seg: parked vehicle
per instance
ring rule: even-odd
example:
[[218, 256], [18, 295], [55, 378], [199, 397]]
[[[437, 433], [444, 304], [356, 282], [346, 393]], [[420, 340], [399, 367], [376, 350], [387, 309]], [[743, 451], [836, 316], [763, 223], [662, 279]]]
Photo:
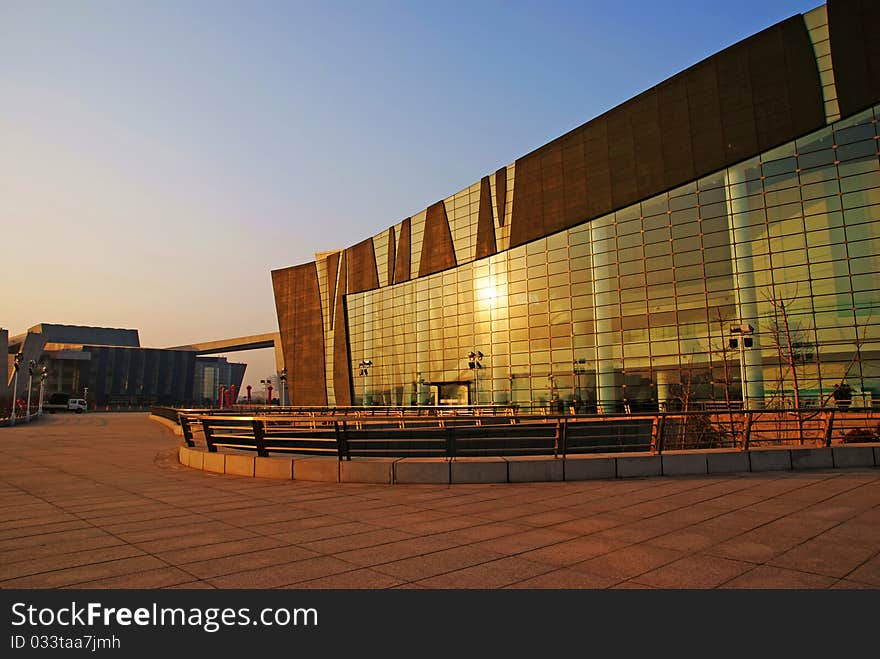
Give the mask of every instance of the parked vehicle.
[[79, 398], [73, 398], [63, 394], [53, 394], [49, 399], [49, 401], [43, 404], [43, 410], [52, 413], [59, 411], [68, 411], [80, 414], [87, 410], [87, 403], [85, 399]]

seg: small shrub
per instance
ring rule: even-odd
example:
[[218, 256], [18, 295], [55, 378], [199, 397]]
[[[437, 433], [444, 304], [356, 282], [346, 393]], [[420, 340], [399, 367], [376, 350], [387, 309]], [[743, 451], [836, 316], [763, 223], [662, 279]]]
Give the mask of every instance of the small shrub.
[[869, 428], [854, 428], [849, 431], [843, 436], [842, 441], [844, 443], [857, 443], [874, 442], [878, 441], [878, 432]]

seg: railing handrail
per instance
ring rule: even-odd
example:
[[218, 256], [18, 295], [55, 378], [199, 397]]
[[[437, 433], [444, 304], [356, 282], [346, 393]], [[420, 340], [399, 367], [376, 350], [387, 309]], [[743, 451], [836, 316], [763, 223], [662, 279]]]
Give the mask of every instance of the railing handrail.
[[302, 415], [280, 414], [220, 414], [191, 409], [176, 410], [187, 444], [193, 446], [195, 435], [201, 432], [210, 451], [218, 446], [258, 451], [261, 456], [274, 451], [296, 451], [298, 445], [305, 451], [328, 453], [331, 442], [338, 459], [350, 460], [352, 455], [375, 454], [404, 457], [432, 453], [451, 459], [461, 455], [488, 455], [551, 454], [557, 457], [580, 452], [648, 452], [659, 455], [665, 451], [701, 448], [732, 448], [747, 451], [762, 445], [784, 444], [826, 446], [839, 442], [880, 440], [880, 414], [869, 410], [843, 411], [835, 407], [801, 409], [685, 411], [623, 414], [514, 414], [496, 419], [477, 416], [420, 416], [327, 414], [327, 409]]

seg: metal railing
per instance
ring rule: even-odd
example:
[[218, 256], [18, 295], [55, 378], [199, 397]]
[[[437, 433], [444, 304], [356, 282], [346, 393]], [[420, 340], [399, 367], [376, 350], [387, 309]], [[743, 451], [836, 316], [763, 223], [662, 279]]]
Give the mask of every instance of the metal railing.
[[354, 457], [465, 457], [543, 455], [563, 458], [569, 454], [638, 452], [657, 454], [672, 450], [719, 449], [747, 450], [773, 446], [829, 446], [835, 443], [880, 441], [880, 414], [869, 411], [843, 411], [831, 408], [818, 410], [769, 410], [751, 411], [675, 412], [641, 415], [561, 415], [517, 414], [486, 416], [470, 414], [441, 415], [363, 414], [324, 410], [244, 415], [209, 413], [199, 410], [175, 410], [187, 444], [195, 447], [197, 440], [213, 453], [220, 448], [253, 451], [264, 457], [272, 453], [329, 454], [346, 461]]

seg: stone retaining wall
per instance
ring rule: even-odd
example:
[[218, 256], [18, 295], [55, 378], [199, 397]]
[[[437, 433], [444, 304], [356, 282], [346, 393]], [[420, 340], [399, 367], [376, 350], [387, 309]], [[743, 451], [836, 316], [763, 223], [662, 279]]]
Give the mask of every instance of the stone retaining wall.
[[538, 457], [437, 458], [358, 458], [340, 462], [337, 458], [318, 456], [262, 457], [240, 452], [224, 452], [210, 453], [203, 449], [179, 446], [179, 462], [189, 467], [220, 474], [290, 480], [390, 484], [440, 484], [566, 481], [641, 477], [722, 474], [769, 471], [867, 467], [880, 467], [880, 443], [821, 448], [809, 447], [755, 449], [747, 452], [734, 450], [672, 451], [661, 454], [613, 454], [571, 455], [566, 458]]

